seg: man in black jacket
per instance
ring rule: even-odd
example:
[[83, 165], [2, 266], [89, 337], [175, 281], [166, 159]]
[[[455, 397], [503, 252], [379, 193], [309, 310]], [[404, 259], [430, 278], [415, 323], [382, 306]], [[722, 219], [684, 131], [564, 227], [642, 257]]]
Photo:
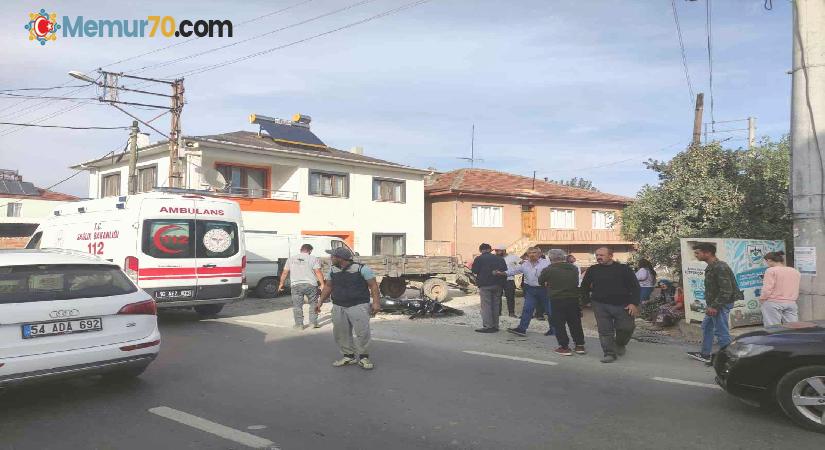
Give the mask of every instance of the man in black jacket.
[[626, 348], [635, 328], [635, 318], [640, 314], [638, 310], [640, 287], [633, 271], [626, 265], [613, 261], [613, 251], [605, 246], [596, 250], [596, 259], [599, 264], [589, 267], [581, 283], [581, 289], [585, 302], [592, 301], [595, 316], [601, 344], [604, 354], [600, 362], [607, 363], [615, 362], [618, 356], [624, 355]]
[[481, 333], [494, 333], [499, 331], [500, 299], [506, 276], [500, 276], [493, 273], [507, 270], [506, 262], [503, 258], [492, 253], [492, 248], [488, 243], [484, 243], [479, 246], [480, 255], [476, 257], [472, 265], [472, 271], [476, 276], [476, 281], [479, 291], [482, 320], [482, 328], [474, 330]]

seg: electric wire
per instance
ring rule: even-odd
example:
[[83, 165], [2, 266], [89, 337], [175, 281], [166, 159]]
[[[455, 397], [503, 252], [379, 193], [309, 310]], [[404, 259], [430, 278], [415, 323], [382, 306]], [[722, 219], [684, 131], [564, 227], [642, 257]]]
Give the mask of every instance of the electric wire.
[[129, 127], [122, 126], [118, 127], [84, 126], [77, 126], [55, 125], [48, 125], [29, 123], [4, 122], [0, 122], [0, 125], [9, 125], [25, 127], [53, 128], [63, 129], [80, 130], [122, 130], [129, 129]]
[[706, 24], [707, 46], [708, 63], [709, 83], [711, 125], [712, 129], [715, 127], [714, 110], [713, 78], [713, 67], [712, 44], [712, 0], [706, 0]]
[[685, 77], [689, 91], [689, 99], [690, 105], [693, 105], [695, 97], [694, 91], [691, 80], [688, 67], [685, 47], [676, 5], [676, 0], [671, 0], [672, 10], [677, 32], [678, 40], [681, 52], [681, 56]]

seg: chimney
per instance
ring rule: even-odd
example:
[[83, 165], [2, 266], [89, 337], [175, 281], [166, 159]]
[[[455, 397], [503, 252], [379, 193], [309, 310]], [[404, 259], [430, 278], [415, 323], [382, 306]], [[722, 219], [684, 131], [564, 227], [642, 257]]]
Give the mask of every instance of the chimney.
[[150, 144], [149, 137], [149, 133], [138, 133], [137, 136], [137, 147], [139, 148], [147, 146]]
[[362, 146], [354, 146], [356, 147], [352, 147], [350, 151], [355, 154], [359, 155], [363, 155], [364, 154]]

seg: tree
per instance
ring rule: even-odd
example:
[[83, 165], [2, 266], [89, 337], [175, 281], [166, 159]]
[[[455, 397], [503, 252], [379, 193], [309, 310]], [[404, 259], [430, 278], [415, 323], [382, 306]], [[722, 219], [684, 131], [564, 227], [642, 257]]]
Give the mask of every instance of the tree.
[[725, 150], [718, 144], [690, 147], [669, 161], [648, 160], [646, 167], [658, 173], [659, 185], [645, 185], [638, 194], [636, 201], [626, 208], [621, 216], [622, 232], [626, 238], [639, 243], [639, 252], [655, 263], [676, 269], [680, 267], [679, 237], [717, 237], [785, 240], [788, 248], [792, 245], [792, 223], [789, 203], [790, 169], [790, 149], [787, 135], [777, 142], [764, 139], [754, 149]]
[[578, 177], [574, 177], [569, 180], [550, 180], [554, 183], [566, 186], [578, 188], [588, 190], [595, 191], [599, 191], [593, 185], [593, 181]]

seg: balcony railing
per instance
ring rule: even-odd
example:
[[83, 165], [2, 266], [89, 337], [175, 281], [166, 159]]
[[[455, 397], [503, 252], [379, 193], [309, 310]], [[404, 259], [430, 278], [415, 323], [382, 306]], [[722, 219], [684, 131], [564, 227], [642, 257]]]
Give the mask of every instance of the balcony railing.
[[230, 197], [237, 197], [255, 199], [269, 199], [298, 201], [298, 193], [293, 191], [272, 190], [243, 188], [236, 188], [232, 187], [221, 190], [214, 189], [200, 190], [180, 188], [173, 188], [157, 187], [153, 189], [156, 191], [186, 194], [197, 194], [213, 196]]
[[534, 240], [541, 242], [574, 243], [580, 244], [619, 243], [632, 243], [622, 237], [620, 232], [616, 230], [574, 230], [552, 229], [541, 229], [536, 230]]

